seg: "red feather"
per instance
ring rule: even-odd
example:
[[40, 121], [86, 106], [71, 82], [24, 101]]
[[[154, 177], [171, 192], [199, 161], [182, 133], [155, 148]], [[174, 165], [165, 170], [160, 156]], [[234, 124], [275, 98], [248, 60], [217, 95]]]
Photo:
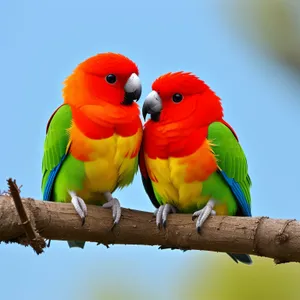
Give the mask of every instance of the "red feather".
[[[163, 108], [161, 112], [159, 122], [155, 122], [151, 120], [146, 123], [144, 134], [145, 143], [144, 148], [147, 154], [152, 158], [184, 157], [193, 153], [200, 147], [207, 137], [209, 124], [218, 121], [222, 121], [223, 115], [223, 111], [220, 99], [204, 82], [194, 75], [190, 73], [180, 72], [166, 74], [160, 77], [153, 83], [152, 87], [159, 95], [161, 99]], [[172, 97], [175, 93], [179, 93], [183, 96], [183, 100], [177, 104], [172, 101]]]

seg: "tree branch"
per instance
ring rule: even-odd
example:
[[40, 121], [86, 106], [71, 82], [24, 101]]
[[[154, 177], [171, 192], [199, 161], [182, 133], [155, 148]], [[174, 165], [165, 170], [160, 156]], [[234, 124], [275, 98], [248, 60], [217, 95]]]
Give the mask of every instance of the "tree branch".
[[[175, 214], [168, 217], [167, 228], [160, 231], [156, 228], [155, 219], [151, 213], [122, 208], [122, 217], [120, 223], [111, 231], [112, 222], [111, 211], [88, 204], [88, 216], [85, 224], [81, 227], [81, 221], [70, 203], [57, 203], [41, 201], [30, 199], [22, 199], [23, 204], [35, 223], [35, 229], [43, 238], [53, 240], [77, 240], [95, 242], [99, 242], [105, 245], [116, 244], [159, 245], [163, 248], [178, 248], [186, 250], [205, 250], [222, 252], [243, 253], [274, 258], [276, 263], [293, 262], [300, 262], [300, 222], [294, 220], [272, 219], [265, 217], [254, 217], [256, 218], [219, 216], [210, 217], [204, 225], [200, 235], [196, 231], [195, 224], [192, 220], [191, 215], [181, 214]], [[14, 206], [13, 200], [7, 196], [0, 196], [0, 241], [21, 243], [24, 238], [24, 229], [19, 223], [19, 216]]]

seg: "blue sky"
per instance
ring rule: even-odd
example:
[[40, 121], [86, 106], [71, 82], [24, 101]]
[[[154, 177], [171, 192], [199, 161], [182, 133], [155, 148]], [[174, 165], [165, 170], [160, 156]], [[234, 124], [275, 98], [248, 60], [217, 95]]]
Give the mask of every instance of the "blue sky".
[[[300, 204], [298, 194], [300, 161], [297, 155], [300, 144], [298, 137], [300, 128], [299, 118], [300, 108], [299, 96], [300, 87], [289, 70], [275, 63], [265, 54], [260, 52], [230, 25], [219, 5], [220, 1], [187, 1], [177, 4], [173, 1], [152, 1], [147, 3], [142, 1], [43, 1], [12, 1], [0, 3], [0, 51], [1, 109], [0, 128], [2, 144], [0, 148], [1, 165], [0, 172], [0, 189], [6, 188], [6, 178], [13, 176], [19, 184], [23, 184], [22, 195], [40, 199], [41, 162], [46, 123], [53, 111], [62, 101], [61, 92], [63, 80], [79, 62], [99, 52], [113, 51], [125, 54], [138, 64], [143, 85], [142, 100], [150, 90], [152, 81], [165, 72], [182, 70], [191, 71], [207, 82], [222, 99], [225, 112], [225, 118], [235, 129], [248, 158], [249, 170], [253, 182], [252, 195], [252, 215], [264, 215], [281, 218], [300, 218]], [[30, 294], [34, 290], [38, 294], [43, 294], [43, 299], [82, 299], [93, 285], [100, 290], [115, 282], [124, 283], [128, 289], [143, 289], [144, 299], [167, 296], [174, 283], [180, 279], [180, 274], [191, 259], [202, 259], [205, 268], [205, 256], [222, 254], [193, 252], [159, 251], [156, 247], [114, 246], [109, 249], [89, 243], [84, 250], [68, 248], [66, 243], [54, 242], [44, 255], [36, 256], [31, 249], [15, 245], [0, 245], [2, 295], [6, 299], [41, 299]], [[139, 176], [131, 187], [117, 194], [123, 206], [150, 211], [154, 210], [143, 190]]]

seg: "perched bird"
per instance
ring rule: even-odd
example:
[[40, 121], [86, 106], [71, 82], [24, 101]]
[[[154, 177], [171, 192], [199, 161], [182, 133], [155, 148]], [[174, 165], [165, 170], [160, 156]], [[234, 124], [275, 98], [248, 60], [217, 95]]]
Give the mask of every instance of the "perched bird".
[[[193, 213], [193, 219], [197, 218], [196, 227], [199, 233], [203, 224], [210, 215], [251, 216], [251, 198], [250, 194], [251, 180], [248, 174], [247, 160], [233, 128], [223, 120], [223, 111], [220, 98], [201, 80], [193, 74], [184, 72], [176, 72], [163, 75], [154, 81], [150, 94], [146, 97], [142, 110], [144, 120], [147, 114], [151, 114], [151, 119], [147, 121], [144, 127], [143, 139], [139, 159], [139, 163], [144, 187], [153, 204], [157, 209], [155, 213], [157, 226], [166, 226], [167, 217], [168, 213]], [[240, 261], [247, 264], [251, 264], [251, 257], [245, 254], [229, 254], [236, 262]]]
[[[83, 225], [87, 214], [87, 204], [102, 205], [106, 208], [111, 208], [114, 224], [119, 222], [121, 215], [121, 207], [119, 201], [111, 195], [118, 188], [123, 188], [131, 183], [138, 168], [138, 154], [142, 138], [142, 125], [139, 115], [139, 107], [134, 101], [138, 101], [141, 95], [141, 85], [138, 68], [135, 63], [128, 58], [120, 54], [110, 53], [102, 53], [89, 58], [79, 64], [70, 76], [65, 80], [63, 92], [64, 102], [51, 116], [47, 126], [42, 165], [42, 191], [44, 200], [59, 202], [71, 202], [82, 221]], [[84, 247], [84, 242], [76, 241], [68, 241], [70, 247]]]

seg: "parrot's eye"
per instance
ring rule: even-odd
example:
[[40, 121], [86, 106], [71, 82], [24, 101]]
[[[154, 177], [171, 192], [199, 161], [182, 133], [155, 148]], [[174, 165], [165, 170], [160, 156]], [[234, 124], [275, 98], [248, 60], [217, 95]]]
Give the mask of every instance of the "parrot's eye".
[[115, 83], [117, 79], [115, 75], [114, 74], [110, 74], [106, 76], [106, 81], [110, 84], [114, 84]]
[[175, 93], [172, 97], [173, 102], [178, 103], [182, 101], [183, 97], [181, 94], [177, 93]]

